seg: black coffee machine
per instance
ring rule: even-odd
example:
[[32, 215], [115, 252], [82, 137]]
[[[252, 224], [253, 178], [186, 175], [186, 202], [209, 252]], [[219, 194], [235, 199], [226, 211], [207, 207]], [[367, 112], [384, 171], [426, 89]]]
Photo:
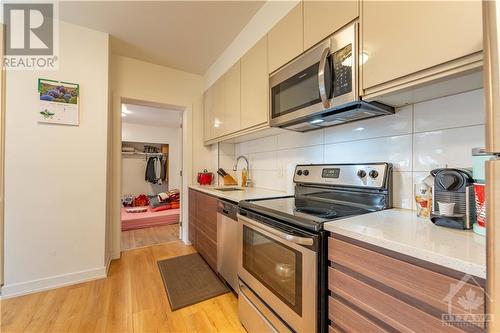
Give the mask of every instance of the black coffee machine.
[[[445, 168], [441, 169], [436, 169], [431, 171], [431, 175], [435, 177], [434, 181], [433, 204], [433, 210], [431, 213], [431, 221], [436, 225], [458, 229], [472, 229], [472, 226], [476, 219], [475, 201], [473, 183], [472, 172], [466, 169], [456, 169]], [[445, 203], [455, 203], [454, 210], [452, 215], [440, 215], [438, 202]]]

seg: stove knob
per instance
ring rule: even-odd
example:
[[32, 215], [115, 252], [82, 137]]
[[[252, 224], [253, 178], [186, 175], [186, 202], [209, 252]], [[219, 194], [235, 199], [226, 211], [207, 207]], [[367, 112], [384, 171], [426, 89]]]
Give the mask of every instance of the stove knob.
[[298, 176], [301, 176], [303, 174], [302, 170], [298, 170], [297, 173]]
[[309, 171], [308, 170], [304, 170], [303, 173], [304, 176], [308, 176], [309, 175]]
[[374, 179], [378, 177], [379, 173], [375, 170], [371, 170], [369, 173], [369, 176]]
[[362, 178], [366, 177], [366, 171], [362, 170], [360, 170], [357, 172], [357, 176], [360, 178]]

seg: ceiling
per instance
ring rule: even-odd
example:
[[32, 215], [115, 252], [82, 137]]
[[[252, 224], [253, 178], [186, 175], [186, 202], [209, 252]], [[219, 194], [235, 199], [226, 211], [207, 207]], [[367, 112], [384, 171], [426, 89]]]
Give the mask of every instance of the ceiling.
[[127, 123], [174, 128], [179, 128], [181, 123], [182, 111], [170, 109], [165, 109], [153, 107], [128, 104], [122, 104], [122, 114], [126, 113], [125, 117], [122, 116], [122, 122]]
[[111, 34], [112, 53], [162, 65], [197, 74], [204, 74], [266, 1], [61, 1], [59, 5], [59, 16], [61, 20]]

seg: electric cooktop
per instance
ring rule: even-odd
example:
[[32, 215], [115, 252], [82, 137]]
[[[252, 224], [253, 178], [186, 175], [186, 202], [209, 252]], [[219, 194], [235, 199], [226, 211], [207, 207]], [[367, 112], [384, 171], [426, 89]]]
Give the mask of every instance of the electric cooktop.
[[296, 167], [294, 179], [295, 185], [295, 196], [277, 198], [242, 201], [239, 204], [242, 209], [273, 218], [285, 223], [316, 232], [322, 230], [324, 223], [335, 220], [385, 209], [392, 207], [392, 168], [390, 164], [384, 163], [366, 164], [312, 165], [300, 165]]

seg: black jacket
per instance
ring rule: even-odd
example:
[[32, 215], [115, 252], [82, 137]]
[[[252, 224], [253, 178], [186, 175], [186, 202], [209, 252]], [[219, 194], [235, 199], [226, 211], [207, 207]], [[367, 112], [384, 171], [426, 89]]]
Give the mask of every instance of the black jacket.
[[150, 157], [147, 162], [147, 164], [145, 174], [145, 181], [155, 184], [157, 183], [155, 168], [155, 161], [156, 157]]

